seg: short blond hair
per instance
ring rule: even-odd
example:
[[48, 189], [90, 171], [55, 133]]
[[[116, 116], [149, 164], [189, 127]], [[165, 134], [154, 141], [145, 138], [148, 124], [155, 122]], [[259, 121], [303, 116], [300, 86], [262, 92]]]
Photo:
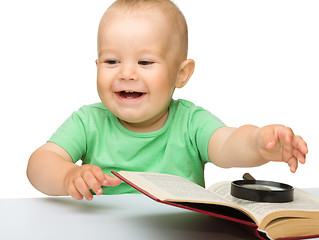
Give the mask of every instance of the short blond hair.
[[[180, 54], [183, 60], [187, 58], [188, 46], [188, 29], [186, 20], [183, 14], [177, 6], [170, 0], [116, 0], [107, 10], [104, 15], [109, 11], [113, 9], [121, 9], [121, 11], [136, 12], [146, 11], [150, 10], [154, 10], [154, 9], [159, 11], [166, 17], [169, 24], [172, 24], [173, 29], [175, 30], [178, 35], [179, 39], [179, 43], [178, 45]], [[99, 28], [99, 36], [100, 34], [100, 26]]]

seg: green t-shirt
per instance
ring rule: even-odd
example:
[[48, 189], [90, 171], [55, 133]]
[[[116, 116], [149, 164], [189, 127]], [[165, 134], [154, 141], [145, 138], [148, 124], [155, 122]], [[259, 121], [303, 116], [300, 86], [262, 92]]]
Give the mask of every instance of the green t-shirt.
[[[136, 133], [128, 130], [119, 122], [118, 118], [105, 108], [105, 106], [101, 103], [84, 106], [72, 114], [52, 136], [49, 141], [57, 144], [66, 150], [75, 162], [82, 158], [84, 164], [93, 164], [101, 167], [104, 173], [111, 175], [111, 171], [118, 171], [123, 170], [130, 171], [151, 172], [164, 173], [176, 175], [186, 178], [204, 187], [204, 167], [205, 163], [209, 162], [208, 153], [208, 143], [213, 132], [224, 125], [221, 121], [209, 112], [201, 108], [186, 100], [172, 100], [170, 105], [168, 118], [164, 126], [159, 130], [147, 133]], [[103, 187], [103, 194], [115, 194], [130, 193], [137, 192], [133, 188], [122, 182], [119, 186], [111, 187]]]

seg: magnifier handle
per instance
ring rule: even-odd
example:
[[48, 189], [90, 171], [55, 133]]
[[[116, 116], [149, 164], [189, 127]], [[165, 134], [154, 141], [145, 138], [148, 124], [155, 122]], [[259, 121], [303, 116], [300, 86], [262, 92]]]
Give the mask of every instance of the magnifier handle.
[[243, 179], [246, 180], [255, 180], [255, 178], [248, 173], [246, 173], [243, 175]]

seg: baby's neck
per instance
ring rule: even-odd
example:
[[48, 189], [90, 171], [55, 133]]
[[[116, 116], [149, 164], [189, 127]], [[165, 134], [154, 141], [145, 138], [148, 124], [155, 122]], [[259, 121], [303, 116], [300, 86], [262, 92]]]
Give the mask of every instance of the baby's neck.
[[153, 132], [159, 130], [164, 126], [166, 122], [168, 117], [169, 111], [166, 111], [165, 113], [158, 117], [153, 119], [148, 120], [144, 122], [138, 123], [130, 123], [123, 120], [119, 119], [120, 123], [127, 129], [130, 131], [138, 133], [144, 133]]

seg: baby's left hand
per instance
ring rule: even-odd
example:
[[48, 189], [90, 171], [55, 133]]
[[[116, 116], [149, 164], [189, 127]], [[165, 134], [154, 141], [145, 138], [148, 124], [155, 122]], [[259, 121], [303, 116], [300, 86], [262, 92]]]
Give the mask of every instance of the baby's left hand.
[[306, 155], [308, 152], [307, 144], [300, 136], [296, 136], [291, 129], [282, 125], [270, 125], [258, 129], [257, 139], [258, 143], [258, 147], [259, 153], [264, 160], [269, 161], [279, 161], [286, 162], [289, 166], [292, 173], [296, 172], [298, 166], [298, 162], [304, 164], [306, 159]]

